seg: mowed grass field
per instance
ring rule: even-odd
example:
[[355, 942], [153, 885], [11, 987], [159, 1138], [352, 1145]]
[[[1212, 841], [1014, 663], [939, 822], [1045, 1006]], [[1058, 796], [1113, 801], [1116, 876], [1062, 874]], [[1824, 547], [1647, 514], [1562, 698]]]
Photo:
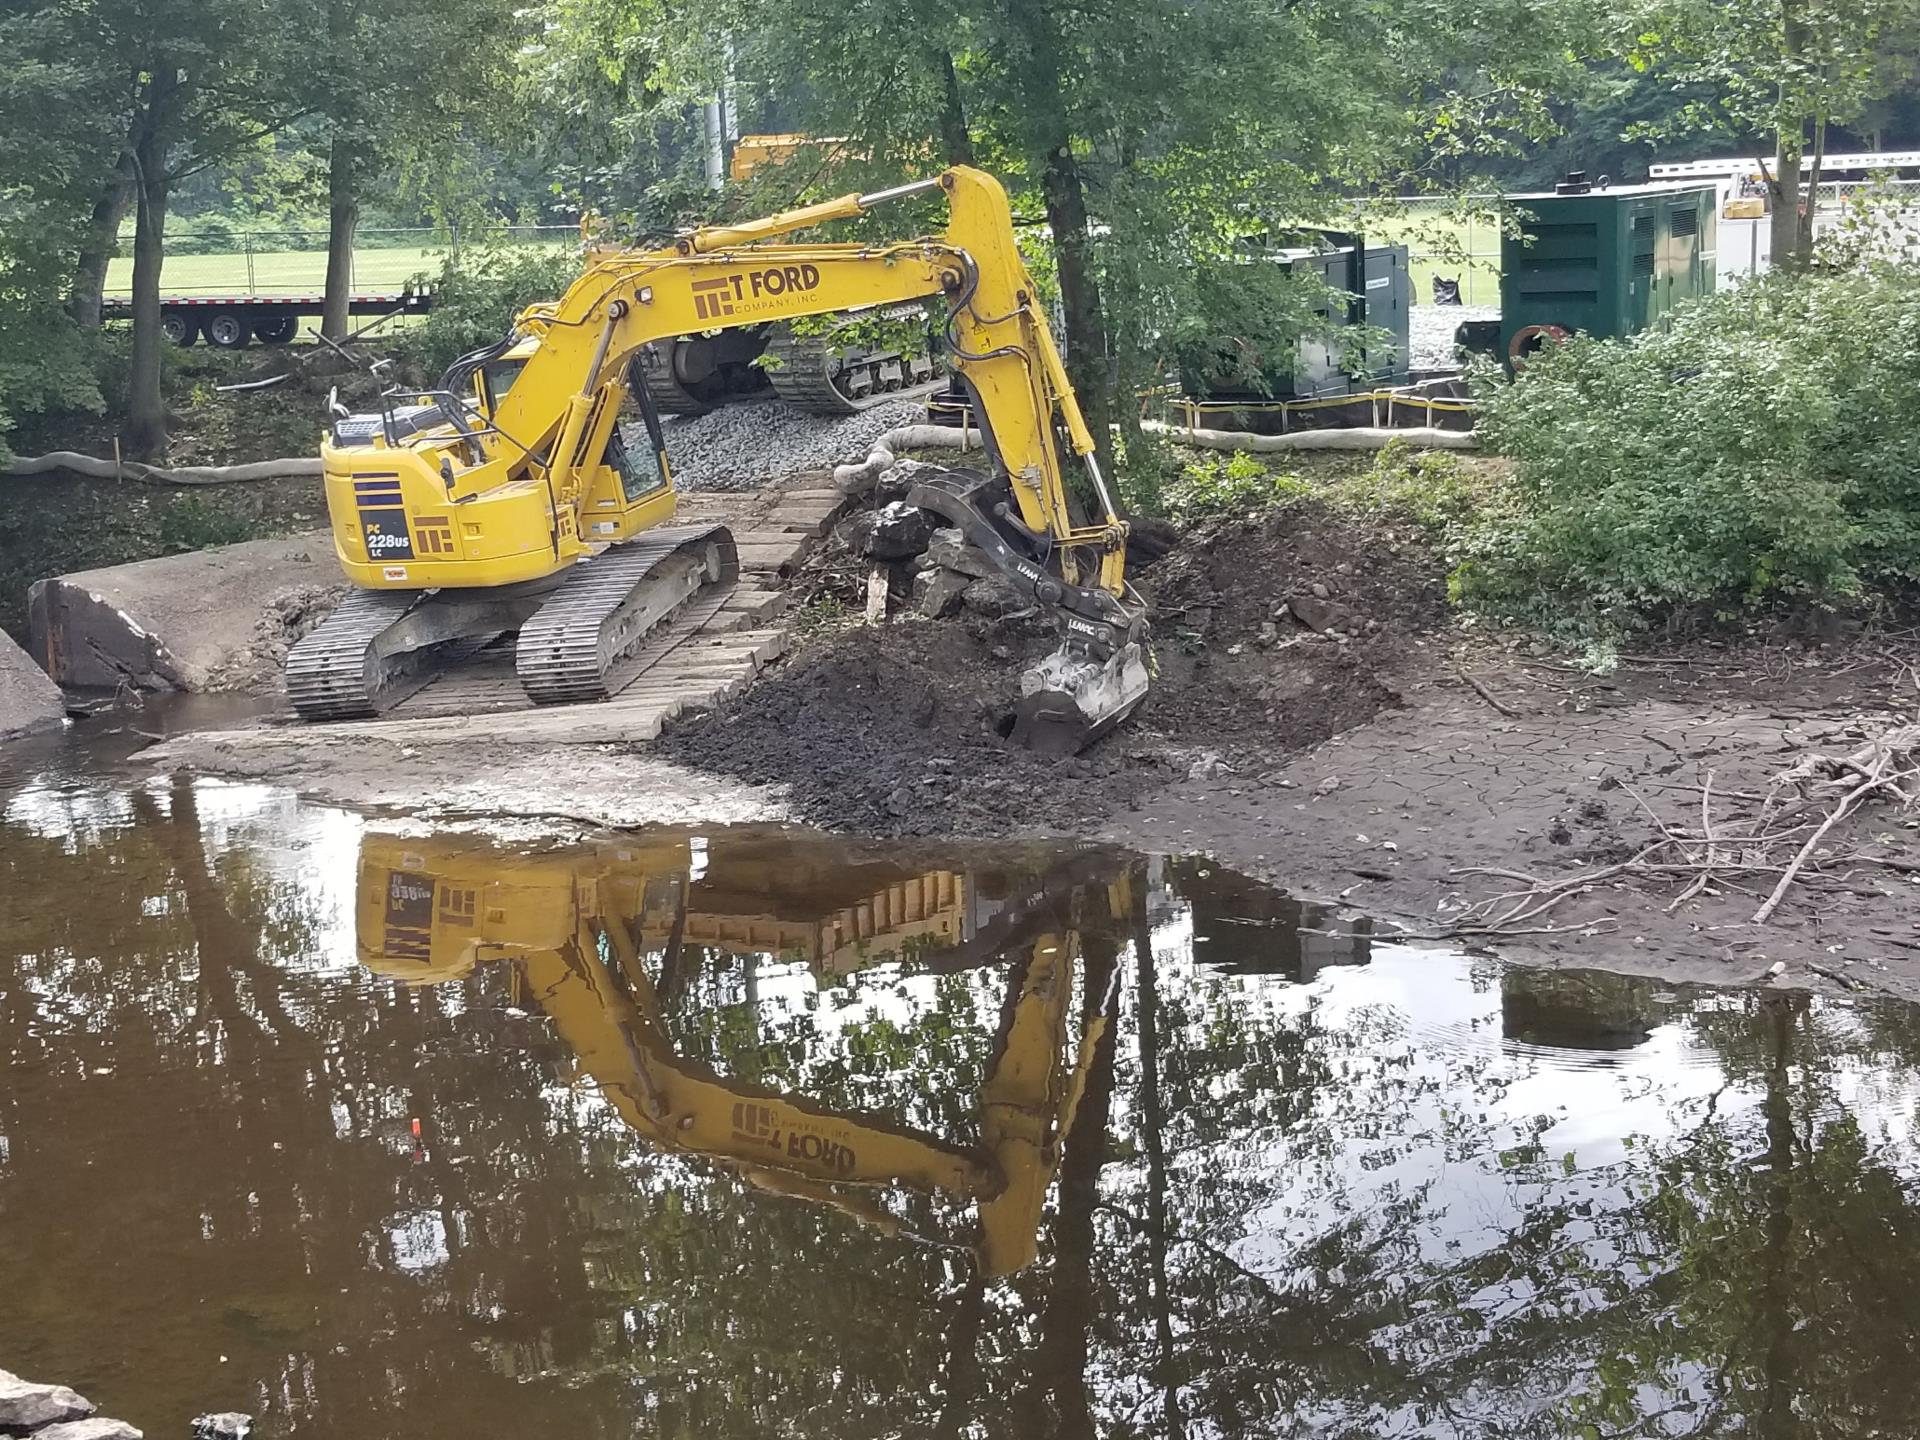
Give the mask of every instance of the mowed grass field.
[[1500, 231], [1491, 215], [1464, 221], [1434, 209], [1408, 206], [1396, 214], [1370, 216], [1365, 231], [1369, 244], [1405, 244], [1410, 252], [1409, 263], [1416, 304], [1431, 304], [1433, 278], [1439, 276], [1458, 280], [1463, 304], [1479, 306], [1499, 305]]
[[[265, 293], [318, 293], [324, 285], [327, 258], [324, 249], [235, 252], [208, 254], [169, 254], [162, 265], [162, 293], [188, 295]], [[359, 249], [354, 256], [353, 291], [360, 294], [399, 292], [410, 279], [437, 276], [448, 253], [444, 246], [420, 247]], [[109, 295], [131, 292], [132, 258], [124, 255], [109, 263], [106, 287]], [[565, 249], [574, 243], [565, 238], [516, 242], [531, 249]]]
[[[1416, 304], [1430, 303], [1435, 275], [1458, 279], [1467, 305], [1498, 305], [1499, 231], [1492, 217], [1463, 220], [1423, 207], [1408, 207], [1397, 214], [1370, 216], [1365, 234], [1372, 243], [1405, 243], [1409, 249]], [[318, 293], [325, 283], [325, 249], [261, 250], [206, 254], [171, 254], [163, 262], [162, 293], [189, 295], [265, 293]], [[438, 275], [448, 253], [444, 244], [413, 247], [359, 249], [355, 256], [352, 290], [361, 294], [397, 292], [410, 280]], [[129, 293], [133, 260], [128, 255], [109, 262], [107, 293]], [[516, 245], [540, 249], [569, 248], [575, 241], [570, 233], [515, 241]], [[1475, 257], [1470, 261], [1453, 258], [1448, 252], [1456, 249]]]

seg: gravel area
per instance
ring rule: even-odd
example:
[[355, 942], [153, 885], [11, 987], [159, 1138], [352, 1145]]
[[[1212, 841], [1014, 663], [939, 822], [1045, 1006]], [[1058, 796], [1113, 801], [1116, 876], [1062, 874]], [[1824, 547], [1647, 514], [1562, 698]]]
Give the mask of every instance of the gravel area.
[[1417, 305], [1410, 308], [1410, 345], [1413, 368], [1422, 370], [1450, 368], [1457, 364], [1453, 349], [1454, 333], [1459, 325], [1470, 320], [1499, 319], [1500, 311], [1497, 306], [1449, 306]]
[[663, 424], [676, 487], [682, 491], [751, 489], [790, 474], [864, 460], [874, 440], [895, 427], [925, 422], [924, 402], [907, 400], [881, 404], [856, 414], [836, 419], [806, 414], [778, 400], [725, 406], [701, 417], [669, 417]]

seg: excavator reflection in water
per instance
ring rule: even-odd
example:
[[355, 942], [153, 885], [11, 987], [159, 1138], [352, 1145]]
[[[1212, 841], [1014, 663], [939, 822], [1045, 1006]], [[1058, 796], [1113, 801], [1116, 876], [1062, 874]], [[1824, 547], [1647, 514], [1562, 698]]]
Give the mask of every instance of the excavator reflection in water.
[[[955, 1199], [977, 1207], [976, 1263], [986, 1279], [1012, 1273], [1034, 1261], [1042, 1209], [1102, 1034], [1111, 1021], [1112, 993], [1083, 997], [1084, 1024], [1076, 1042], [1068, 1034], [1082, 946], [1118, 934], [1132, 916], [1133, 877], [1120, 857], [1082, 852], [1008, 898], [993, 901], [969, 874], [880, 863], [834, 869], [838, 892], [801, 900], [819, 877], [793, 873], [791, 853], [777, 841], [723, 841], [718, 856], [680, 838], [600, 843], [528, 856], [471, 836], [400, 838], [369, 834], [362, 841], [356, 921], [360, 962], [377, 973], [418, 984], [457, 980], [483, 965], [507, 964], [516, 1001], [542, 1010], [622, 1121], [654, 1146], [722, 1163], [762, 1190], [830, 1205], [893, 1235], [906, 1229], [879, 1197], [890, 1188]], [[836, 1109], [731, 1078], [676, 1053], [666, 1022], [672, 995], [684, 984], [689, 954], [710, 947], [750, 957], [775, 954], [801, 958], [823, 979], [903, 958], [912, 969], [948, 973], [1010, 960], [1000, 1031], [979, 1098], [977, 1138], [969, 1144], [907, 1128], [876, 1114]]]

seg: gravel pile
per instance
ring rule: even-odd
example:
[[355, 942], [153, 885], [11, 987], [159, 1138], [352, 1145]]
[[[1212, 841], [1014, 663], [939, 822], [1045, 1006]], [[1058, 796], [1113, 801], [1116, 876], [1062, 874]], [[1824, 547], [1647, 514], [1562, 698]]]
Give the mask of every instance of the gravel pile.
[[1417, 305], [1410, 308], [1410, 345], [1413, 369], [1434, 369], [1451, 368], [1457, 363], [1453, 348], [1455, 331], [1459, 325], [1471, 320], [1499, 319], [1499, 307]]
[[702, 417], [668, 417], [664, 424], [668, 452], [678, 490], [738, 491], [756, 488], [774, 478], [866, 459], [874, 440], [894, 427], [925, 422], [924, 403], [912, 399], [885, 403], [853, 415], [835, 418], [810, 415], [777, 400], [722, 407]]

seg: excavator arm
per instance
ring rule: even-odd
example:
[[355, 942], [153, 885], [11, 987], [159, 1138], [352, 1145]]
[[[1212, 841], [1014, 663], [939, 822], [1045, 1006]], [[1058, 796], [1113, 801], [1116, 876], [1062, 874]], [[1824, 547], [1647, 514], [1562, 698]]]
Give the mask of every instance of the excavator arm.
[[[945, 305], [949, 363], [973, 393], [997, 475], [944, 472], [921, 480], [906, 498], [960, 529], [1027, 601], [1054, 617], [1067, 643], [1024, 676], [1013, 729], [1016, 741], [1045, 751], [1075, 752], [1128, 715], [1146, 693], [1145, 608], [1125, 584], [1126, 525], [1113, 503], [1088, 429], [1017, 244], [1006, 194], [992, 175], [958, 166], [935, 178], [867, 195], [850, 195], [743, 224], [696, 229], [662, 250], [600, 252], [560, 301], [523, 310], [515, 329], [541, 342], [497, 416], [498, 428], [519, 438], [521, 468], [535, 452], [581, 459], [581, 467], [551, 471], [551, 484], [562, 499], [592, 494], [590, 468], [625, 397], [629, 361], [644, 345], [670, 336], [932, 298]], [[862, 214], [901, 198], [937, 191], [946, 196], [950, 218], [942, 236], [886, 245], [787, 243], [783, 237]], [[1084, 521], [1075, 517], [1058, 431], [1083, 466], [1095, 492], [1098, 513]]]

